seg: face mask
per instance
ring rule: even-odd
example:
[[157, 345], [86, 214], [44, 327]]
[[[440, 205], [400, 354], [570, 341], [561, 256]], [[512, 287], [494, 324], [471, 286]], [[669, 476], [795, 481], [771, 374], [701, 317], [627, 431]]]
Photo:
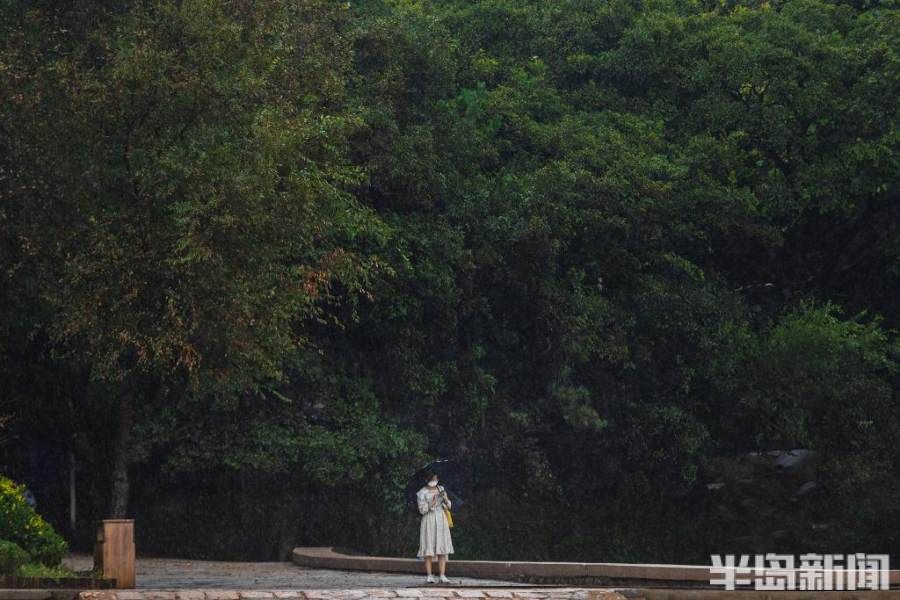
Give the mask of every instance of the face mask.
[[437, 480], [433, 480], [428, 482], [428, 486], [432, 487], [436, 487], [437, 485]]

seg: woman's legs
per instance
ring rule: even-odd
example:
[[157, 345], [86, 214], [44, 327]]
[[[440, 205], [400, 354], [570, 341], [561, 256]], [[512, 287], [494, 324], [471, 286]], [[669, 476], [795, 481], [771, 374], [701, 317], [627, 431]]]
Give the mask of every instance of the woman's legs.
[[429, 555], [425, 555], [424, 558], [426, 573], [428, 576], [432, 575], [432, 557]]
[[439, 576], [445, 576], [446, 567], [447, 559], [447, 555], [443, 554], [438, 556], [439, 566]]

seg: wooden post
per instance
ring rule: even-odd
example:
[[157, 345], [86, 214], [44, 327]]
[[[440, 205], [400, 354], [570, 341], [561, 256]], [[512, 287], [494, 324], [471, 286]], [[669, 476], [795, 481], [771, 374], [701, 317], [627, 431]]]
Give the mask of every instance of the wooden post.
[[101, 570], [103, 578], [114, 578], [116, 582], [116, 588], [123, 589], [135, 588], [135, 550], [133, 526], [133, 519], [104, 519], [98, 529], [94, 555], [94, 568]]

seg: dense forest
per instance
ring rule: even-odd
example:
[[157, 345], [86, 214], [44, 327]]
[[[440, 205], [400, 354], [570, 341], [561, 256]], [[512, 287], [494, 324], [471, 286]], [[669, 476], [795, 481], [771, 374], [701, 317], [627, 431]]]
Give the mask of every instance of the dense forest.
[[395, 556], [413, 556], [418, 542], [418, 517], [403, 494], [413, 472], [434, 457], [455, 460], [454, 558], [708, 563], [710, 552], [881, 552], [900, 556], [900, 293], [900, 103], [900, 3], [862, 0], [1, 0], [0, 22], [0, 473], [29, 486], [41, 514], [77, 549], [90, 550], [98, 518], [133, 516], [139, 555], [281, 560], [297, 545], [333, 545]]

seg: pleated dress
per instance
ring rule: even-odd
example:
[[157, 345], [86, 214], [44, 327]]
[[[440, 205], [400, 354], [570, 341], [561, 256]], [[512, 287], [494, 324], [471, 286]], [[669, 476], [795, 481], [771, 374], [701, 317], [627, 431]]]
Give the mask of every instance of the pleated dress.
[[443, 503], [438, 503], [434, 508], [430, 507], [431, 500], [439, 491], [424, 487], [417, 492], [418, 510], [422, 516], [420, 526], [420, 544], [416, 557], [421, 558], [427, 556], [436, 557], [443, 554], [448, 555], [454, 553], [450, 530], [443, 507], [451, 508], [449, 498]]

